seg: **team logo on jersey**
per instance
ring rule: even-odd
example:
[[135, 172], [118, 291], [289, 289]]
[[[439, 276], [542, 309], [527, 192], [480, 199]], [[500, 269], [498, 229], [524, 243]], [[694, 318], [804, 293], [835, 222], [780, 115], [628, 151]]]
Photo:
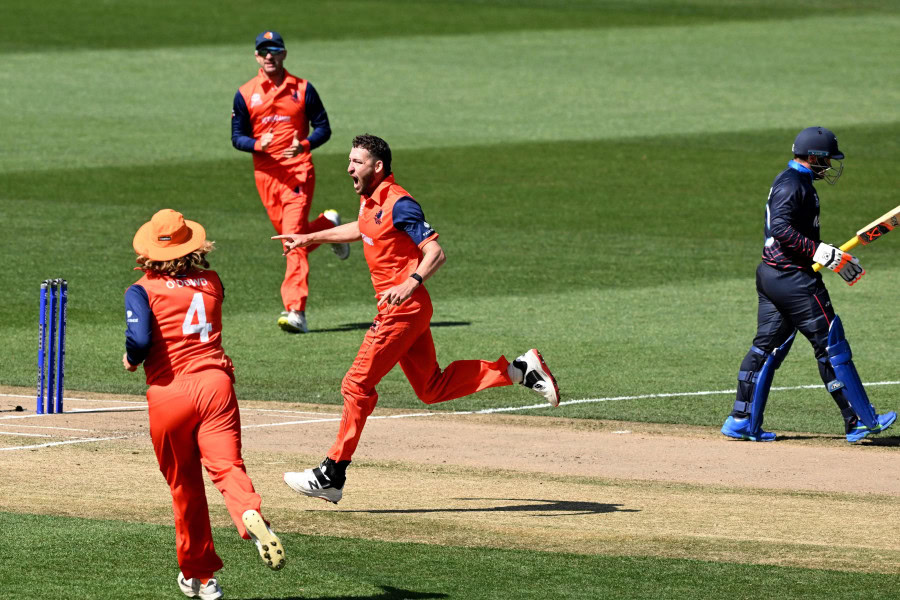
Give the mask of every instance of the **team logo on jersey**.
[[251, 108], [252, 108], [262, 103], [261, 98], [259, 93], [254, 93], [251, 97]]
[[295, 90], [291, 93], [291, 97], [295, 103], [300, 103], [299, 90]]
[[374, 218], [374, 222], [377, 226], [378, 225], [382, 224], [382, 218], [383, 212], [384, 211], [380, 210], [375, 214]]

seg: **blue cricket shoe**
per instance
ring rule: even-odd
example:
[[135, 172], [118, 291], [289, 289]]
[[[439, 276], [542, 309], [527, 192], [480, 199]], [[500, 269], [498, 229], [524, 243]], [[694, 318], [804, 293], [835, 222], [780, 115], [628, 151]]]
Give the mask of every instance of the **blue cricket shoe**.
[[882, 415], [876, 415], [878, 424], [875, 428], [870, 428], [866, 426], [859, 420], [846, 435], [847, 442], [854, 443], [860, 441], [870, 435], [881, 433], [890, 427], [897, 420], [897, 415], [895, 411], [891, 411]]
[[750, 418], [739, 419], [729, 416], [723, 425], [721, 430], [722, 434], [736, 439], [752, 441], [765, 442], [775, 441], [776, 437], [776, 433], [764, 431], [760, 428], [755, 432], [750, 432]]

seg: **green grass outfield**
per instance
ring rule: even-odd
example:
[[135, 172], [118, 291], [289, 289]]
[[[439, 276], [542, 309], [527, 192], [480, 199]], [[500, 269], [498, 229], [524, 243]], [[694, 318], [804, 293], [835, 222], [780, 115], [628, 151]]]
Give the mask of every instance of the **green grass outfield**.
[[[358, 207], [345, 169], [351, 136], [369, 130], [392, 143], [396, 178], [420, 201], [450, 260], [427, 285], [435, 302], [434, 332], [439, 361], [510, 356], [537, 345], [557, 374], [566, 400], [730, 390], [755, 329], [754, 269], [761, 251], [764, 204], [771, 181], [789, 159], [791, 140], [801, 128], [818, 123], [835, 130], [848, 159], [839, 185], [820, 184], [823, 238], [836, 244], [898, 202], [896, 166], [900, 160], [900, 3], [832, 0], [788, 7], [777, 0], [372, 1], [305, 3], [61, 2], [5, 6], [0, 24], [0, 224], [0, 385], [35, 385], [39, 281], [67, 277], [70, 290], [66, 385], [69, 389], [142, 394], [143, 377], [122, 371], [124, 290], [136, 279], [130, 242], [136, 229], [159, 208], [172, 207], [203, 223], [220, 248], [210, 258], [225, 283], [224, 342], [236, 365], [240, 398], [340, 404], [339, 384], [375, 311], [373, 294], [359, 246], [341, 263], [324, 247], [311, 257], [310, 335], [289, 337], [276, 328], [283, 260], [253, 185], [251, 159], [230, 146], [229, 114], [235, 89], [255, 73], [252, 38], [268, 26], [285, 34], [288, 69], [314, 82], [332, 119], [333, 139], [314, 153], [317, 177], [314, 211], [335, 208], [351, 219]], [[351, 563], [345, 574], [328, 568], [327, 580], [266, 573], [228, 531], [218, 540], [229, 567], [223, 574], [230, 597], [395, 598], [619, 597], [638, 598], [750, 597], [863, 598], [859, 574], [651, 559], [627, 559], [430, 547], [288, 536], [300, 574], [320, 572], [337, 560]], [[16, 597], [128, 597], [129, 585], [156, 590], [175, 575], [171, 528], [2, 514], [0, 590], [16, 589]], [[897, 381], [900, 233], [857, 253], [869, 273], [853, 288], [824, 273], [864, 382]], [[530, 414], [719, 426], [732, 405], [729, 394], [579, 404]], [[766, 422], [778, 431], [841, 432], [840, 416], [823, 388], [772, 392]], [[497, 389], [433, 408], [444, 411], [532, 405], [538, 398], [523, 390]], [[821, 383], [808, 344], [797, 342], [774, 384], [791, 387]], [[422, 408], [398, 370], [379, 385], [381, 407]], [[869, 388], [878, 410], [900, 410], [900, 385]], [[866, 574], [865, 597], [887, 597], [889, 579]], [[49, 547], [42, 569], [29, 564], [26, 539]], [[99, 557], [88, 567], [76, 558], [94, 553]], [[519, 581], [546, 582], [521, 589]]]
[[[243, 541], [230, 528], [214, 530], [216, 548], [226, 566], [217, 576], [228, 598], [336, 600], [495, 599], [519, 600], [624, 598], [654, 600], [661, 598], [745, 599], [776, 597], [796, 599], [875, 599], [895, 597], [895, 578], [888, 575], [763, 566], [728, 564], [688, 560], [599, 556], [407, 544], [293, 534], [281, 535], [290, 561], [284, 570], [273, 573], [261, 564], [251, 543]], [[0, 589], [19, 600], [91, 598], [97, 600], [177, 596], [172, 527], [82, 519], [0, 513], [0, 524], [6, 534], [0, 538], [0, 557], [18, 553], [27, 543], [30, 557], [40, 558], [40, 565], [25, 560], [7, 564], [0, 573]]]
[[[19, 6], [4, 23], [1, 108], [10, 116], [0, 133], [0, 219], [7, 226], [0, 247], [8, 267], [0, 272], [1, 384], [31, 386], [35, 379], [38, 282], [63, 275], [70, 283], [67, 387], [74, 389], [141, 393], [141, 377], [121, 371], [123, 290], [133, 281], [131, 236], [160, 207], [172, 206], [204, 224], [221, 249], [211, 256], [227, 287], [224, 345], [236, 362], [240, 397], [340, 403], [338, 386], [374, 313], [373, 296], [359, 248], [342, 264], [325, 249], [312, 255], [310, 336], [288, 337], [276, 328], [282, 260], [252, 183], [250, 157], [230, 147], [228, 115], [235, 89], [255, 72], [250, 38], [273, 20], [288, 39], [288, 67], [315, 82], [335, 127], [332, 141], [316, 152], [317, 182], [314, 210], [334, 207], [351, 219], [357, 204], [344, 169], [350, 138], [363, 130], [380, 134], [394, 145], [396, 176], [419, 199], [441, 236], [450, 261], [428, 285], [436, 304], [434, 333], [440, 361], [515, 354], [539, 345], [570, 399], [730, 389], [755, 327], [753, 272], [760, 251], [763, 208], [769, 184], [786, 162], [794, 134], [812, 122], [835, 128], [847, 155], [846, 172], [837, 188], [821, 184], [824, 238], [837, 243], [896, 202], [894, 165], [900, 155], [900, 70], [891, 50], [900, 28], [897, 4], [824, 2], [807, 18], [783, 15], [774, 2], [647, 2], [532, 2], [354, 3], [313, 8], [310, 18], [274, 18], [280, 11], [222, 4], [214, 11], [124, 2], [101, 14], [58, 4], [46, 26], [46, 43], [31, 38], [33, 12]], [[889, 239], [859, 253], [870, 274], [852, 289], [825, 273], [865, 381], [896, 380], [894, 298], [899, 272], [893, 259], [899, 240]], [[572, 406], [555, 412], [570, 416], [717, 424], [730, 407], [725, 395]], [[774, 395], [768, 422], [781, 428], [832, 432], [840, 422], [825, 393], [817, 389]], [[809, 351], [800, 343], [779, 373], [776, 386], [814, 385], [819, 379]], [[437, 410], [532, 404], [534, 396], [495, 389]], [[381, 406], [418, 407], [418, 402], [398, 370], [380, 386]], [[879, 408], [900, 408], [895, 387], [871, 390]], [[205, 27], [173, 26], [172, 11], [182, 11]], [[822, 48], [808, 62], [797, 59], [797, 48]], [[347, 21], [350, 8], [373, 17]], [[827, 52], [822, 40], [839, 45], [841, 52]]]

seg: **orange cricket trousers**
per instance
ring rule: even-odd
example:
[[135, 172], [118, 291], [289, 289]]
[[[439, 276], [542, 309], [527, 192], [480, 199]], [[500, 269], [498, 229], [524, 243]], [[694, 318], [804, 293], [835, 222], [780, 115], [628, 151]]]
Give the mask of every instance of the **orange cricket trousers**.
[[418, 398], [426, 404], [439, 403], [472, 394], [484, 389], [513, 384], [507, 372], [509, 361], [502, 355], [497, 361], [469, 360], [454, 361], [442, 371], [436, 359], [434, 344], [430, 329], [430, 321], [433, 311], [427, 291], [421, 285], [403, 305], [382, 309], [366, 334], [354, 363], [342, 381], [341, 391], [344, 401], [342, 416], [336, 441], [327, 454], [334, 461], [350, 460], [356, 449], [365, 423], [377, 403], [378, 397], [375, 387], [394, 366], [399, 363]]
[[259, 511], [261, 500], [246, 472], [241, 455], [241, 435], [239, 410], [231, 378], [226, 372], [212, 369], [178, 377], [166, 385], [151, 385], [147, 391], [151, 439], [160, 469], [170, 487], [175, 521], [177, 559], [185, 578], [209, 578], [224, 565], [214, 549], [201, 465], [205, 467], [212, 481], [222, 494], [227, 508], [242, 538], [250, 539], [241, 518], [244, 511], [251, 509]]
[[[314, 170], [311, 165], [303, 181], [299, 180], [303, 177], [285, 170], [275, 171], [255, 171], [255, 181], [261, 199], [276, 233], [309, 233], [331, 228], [335, 225], [320, 213], [314, 221], [308, 222], [315, 184]], [[285, 275], [281, 288], [282, 301], [286, 310], [305, 310], [308, 293], [308, 277], [309, 271], [308, 254], [318, 246], [314, 245], [304, 248], [299, 248], [287, 254]]]

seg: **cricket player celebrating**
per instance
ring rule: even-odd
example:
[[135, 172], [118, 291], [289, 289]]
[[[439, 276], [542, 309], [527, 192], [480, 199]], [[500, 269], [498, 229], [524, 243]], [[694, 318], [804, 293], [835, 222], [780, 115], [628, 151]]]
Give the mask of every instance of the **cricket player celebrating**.
[[228, 510], [242, 538], [254, 540], [263, 561], [273, 570], [283, 567], [286, 558], [280, 541], [260, 515], [260, 497], [255, 491], [242, 461], [240, 415], [233, 386], [234, 369], [221, 344], [221, 309], [225, 291], [216, 272], [209, 270], [206, 256], [215, 246], [206, 240], [204, 227], [169, 208], [158, 212], [136, 232], [133, 243], [139, 267], [145, 274], [125, 292], [126, 321], [126, 352], [122, 358], [125, 369], [134, 372], [142, 362], [145, 370], [151, 439], [160, 469], [170, 487], [175, 520], [177, 557], [181, 570], [176, 581], [187, 597], [215, 600], [224, 595], [213, 574], [224, 565], [214, 549], [201, 467], [205, 466], [214, 484], [223, 495]]
[[878, 415], [870, 403], [855, 368], [840, 318], [836, 315], [820, 274], [813, 270], [815, 262], [834, 271], [849, 285], [856, 283], [865, 273], [856, 258], [834, 246], [821, 242], [819, 228], [819, 200], [812, 181], [824, 179], [830, 184], [836, 183], [842, 172], [844, 155], [839, 149], [835, 134], [821, 127], [810, 127], [800, 132], [793, 144], [794, 157], [775, 179], [768, 197], [764, 226], [765, 244], [756, 274], [758, 301], [758, 328], [751, 347], [740, 366], [736, 402], [721, 430], [724, 435], [737, 439], [766, 442], [775, 440], [776, 434], [762, 430], [764, 410], [774, 373], [787, 355], [798, 329], [810, 342], [816, 357], [821, 378], [842, 413], [847, 442], [856, 442], [888, 428], [897, 419], [894, 412]]
[[[275, 31], [265, 31], [256, 37], [256, 60], [260, 67], [258, 74], [239, 88], [235, 95], [232, 116], [232, 144], [236, 148], [253, 154], [255, 182], [262, 202], [277, 233], [321, 231], [340, 224], [340, 217], [335, 210], [327, 210], [308, 223], [315, 184], [315, 174], [310, 152], [329, 140], [331, 133], [328, 117], [320, 97], [311, 83], [289, 73], [283, 66], [287, 55], [282, 36]], [[305, 310], [308, 296], [309, 265], [307, 254], [317, 246], [309, 246], [287, 255], [285, 276], [280, 290], [285, 310], [276, 322], [283, 330], [290, 333], [306, 333], [308, 328]], [[333, 244], [332, 249], [341, 260], [349, 258], [349, 244]]]
[[378, 312], [363, 341], [354, 363], [342, 381], [343, 413], [336, 440], [321, 465], [305, 472], [286, 472], [283, 479], [293, 489], [303, 494], [337, 503], [341, 498], [346, 477], [345, 472], [357, 447], [363, 428], [377, 401], [376, 385], [398, 363], [418, 396], [426, 405], [451, 400], [488, 388], [520, 383], [540, 394], [553, 406], [559, 405], [559, 389], [540, 353], [532, 349], [511, 363], [502, 355], [497, 361], [469, 360], [454, 361], [443, 371], [437, 362], [430, 326], [432, 304], [424, 284], [446, 261], [435, 231], [425, 219], [421, 206], [395, 180], [391, 170], [391, 152], [387, 142], [369, 134], [354, 138], [349, 158], [348, 173], [360, 198], [359, 217], [357, 221], [319, 232], [285, 234], [272, 237], [283, 240], [286, 253], [317, 243], [345, 243], [362, 240], [364, 253], [376, 294]]

